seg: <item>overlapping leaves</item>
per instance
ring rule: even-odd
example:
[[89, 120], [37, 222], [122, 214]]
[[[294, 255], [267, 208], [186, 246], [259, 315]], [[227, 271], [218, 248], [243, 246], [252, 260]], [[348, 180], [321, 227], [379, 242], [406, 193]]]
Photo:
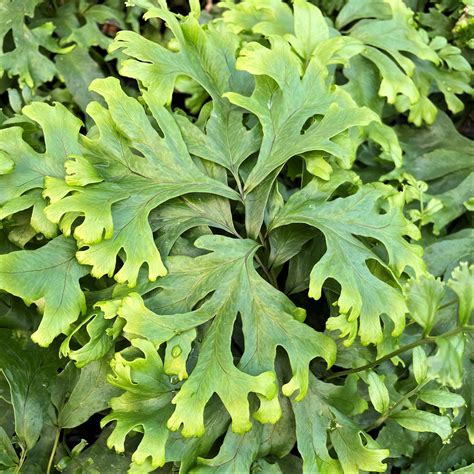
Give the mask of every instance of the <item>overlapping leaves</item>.
[[[118, 310], [118, 315], [127, 321], [124, 328], [129, 337], [145, 337], [157, 347], [166, 342], [168, 347], [164, 367], [168, 374], [187, 378], [186, 360], [191, 348], [190, 342], [197, 336], [196, 329], [213, 318], [199, 347], [198, 362], [172, 402], [177, 407], [167, 424], [175, 431], [182, 425], [184, 436], [202, 435], [204, 431], [204, 409], [213, 394], [217, 394], [231, 415], [233, 431], [240, 433], [250, 430], [248, 393], [259, 394], [260, 408], [253, 416], [262, 422], [276, 422], [282, 414], [278, 408], [276, 378], [274, 366], [277, 346], [284, 348], [289, 358], [293, 376], [282, 389], [287, 397], [297, 391], [297, 400], [304, 397], [308, 387], [308, 366], [311, 360], [319, 356], [331, 364], [335, 355], [335, 345], [328, 337], [307, 329], [301, 321], [304, 317], [304, 311], [295, 307], [288, 299], [260, 277], [253, 266], [252, 260], [258, 246], [250, 240], [237, 240], [215, 237], [202, 237], [194, 244], [212, 252], [194, 259], [187, 257], [169, 257], [168, 264], [171, 274], [160, 281], [161, 292], [147, 304], [156, 307], [155, 313], [146, 308], [138, 295], [126, 296]], [[231, 349], [231, 340], [237, 314], [240, 314], [245, 347], [238, 366], [234, 365]], [[192, 309], [204, 298], [204, 302], [196, 309]], [[166, 312], [161, 314], [160, 307]]]
[[[35, 9], [41, 0], [3, 0], [0, 4], [0, 15], [2, 19], [0, 27], [0, 39], [3, 45], [0, 54], [0, 77], [6, 72], [10, 76], [19, 76], [20, 82], [32, 88], [36, 85], [51, 80], [56, 72], [54, 63], [40, 52], [40, 47], [53, 52], [66, 54], [72, 47], [61, 48], [53, 37], [54, 25], [50, 22], [46, 22], [34, 28], [30, 29], [27, 24], [27, 17], [32, 17]], [[11, 37], [6, 37], [11, 30]], [[8, 44], [11, 40], [14, 45]], [[8, 48], [5, 52], [4, 48]]]
[[[0, 16], [2, 20], [0, 27], [0, 39], [2, 43], [0, 54], [0, 77], [4, 75], [18, 80], [20, 88], [27, 87], [33, 91], [42, 85], [56, 77], [62, 76], [71, 87], [71, 93], [75, 93], [78, 88], [87, 95], [86, 85], [81, 86], [74, 82], [65, 64], [73, 65], [71, 58], [81, 58], [98, 71], [100, 70], [89, 54], [89, 49], [93, 46], [100, 46], [105, 50], [112, 40], [101, 29], [101, 25], [111, 22], [118, 28], [125, 28], [124, 14], [118, 5], [99, 5], [83, 0], [76, 0], [62, 4], [53, 4], [39, 0], [3, 0], [0, 4]], [[85, 78], [94, 73], [78, 69], [78, 74]], [[81, 107], [84, 102], [82, 97], [79, 101]]]
[[[405, 234], [417, 239], [418, 231], [403, 215], [399, 206], [401, 196], [393, 195], [391, 188], [376, 184], [363, 186], [352, 196], [331, 200], [331, 186], [319, 184], [315, 181], [291, 197], [271, 224], [270, 230], [293, 224], [305, 224], [316, 228], [324, 234], [326, 251], [311, 271], [309, 290], [309, 296], [319, 300], [325, 280], [331, 277], [341, 285], [341, 292], [337, 301], [341, 315], [328, 321], [332, 329], [338, 329], [353, 340], [358, 331], [364, 344], [381, 342], [383, 337], [379, 316], [386, 313], [394, 323], [393, 335], [400, 335], [404, 329], [406, 308], [403, 295], [396, 283], [402, 272], [410, 265], [419, 275], [424, 269], [421, 259], [421, 249], [407, 243], [404, 239]], [[377, 244], [383, 244], [386, 253], [387, 263], [383, 259]], [[368, 246], [364, 238], [375, 239], [375, 246]], [[386, 303], [387, 294], [390, 300], [390, 308]], [[387, 272], [383, 277], [382, 268]]]
[[[417, 201], [422, 200], [423, 202], [419, 217], [423, 225], [431, 223], [435, 234], [439, 234], [446, 226], [470, 210], [470, 201], [473, 197], [472, 183], [474, 176], [472, 144], [470, 140], [457, 132], [453, 124], [445, 114], [441, 113], [431, 128], [420, 130], [415, 134], [403, 128], [399, 130], [400, 139], [403, 143], [406, 151], [405, 161], [400, 173], [408, 173], [421, 182], [428, 184], [420, 196], [414, 196]], [[430, 212], [427, 205], [431, 200], [435, 200], [439, 204], [434, 212]]]
[[[228, 11], [224, 13], [224, 19], [237, 31], [244, 31], [259, 35], [269, 36], [276, 34], [292, 38], [292, 44], [301, 56], [308, 57], [316, 51], [320, 53], [324, 44], [326, 54], [334, 54], [334, 61], [344, 65], [343, 72], [349, 80], [345, 87], [359, 105], [366, 105], [381, 113], [383, 105], [376, 95], [383, 97], [390, 104], [394, 104], [400, 112], [409, 112], [409, 120], [417, 125], [434, 122], [437, 112], [436, 107], [428, 97], [433, 90], [441, 92], [444, 96], [449, 109], [455, 113], [463, 109], [463, 102], [456, 95], [472, 92], [470, 85], [471, 67], [458, 48], [448, 44], [445, 38], [438, 36], [429, 41], [427, 33], [415, 25], [413, 12], [402, 0], [382, 0], [366, 3], [355, 0], [347, 2], [336, 17], [336, 29], [331, 29], [331, 35], [323, 33], [330, 30], [320, 11], [313, 11], [303, 2], [295, 2], [294, 19], [289, 7], [277, 0], [272, 2], [258, 1], [240, 3], [226, 2], [222, 4]], [[304, 41], [299, 40], [295, 25], [308, 23], [309, 14], [318, 17], [317, 34], [311, 34], [312, 39]], [[297, 44], [304, 44], [305, 51]], [[318, 39], [326, 40], [317, 44]]]
[[[148, 216], [152, 209], [169, 200], [188, 193], [211, 193], [235, 199], [237, 194], [221, 182], [210, 178], [194, 164], [173, 117], [152, 95], [145, 95], [154, 118], [158, 124], [163, 137], [153, 127], [142, 106], [135, 99], [125, 96], [117, 80], [107, 79], [93, 83], [94, 90], [103, 95], [109, 106], [107, 110], [95, 102], [87, 109], [96, 122], [98, 135], [84, 138], [82, 156], [73, 157], [66, 164], [67, 176], [65, 182], [49, 178], [46, 183], [45, 195], [52, 201], [45, 212], [51, 221], [59, 224], [62, 231], [69, 236], [74, 221], [79, 215], [84, 217], [82, 223], [74, 228], [74, 235], [81, 247], [88, 246], [77, 254], [79, 262], [92, 266], [91, 274], [96, 277], [114, 274], [117, 256], [122, 250], [125, 254], [124, 265], [115, 275], [116, 280], [135, 285], [140, 268], [144, 263], [148, 265], [149, 280], [153, 280], [166, 273], [149, 227]], [[134, 238], [137, 231], [141, 234], [141, 241], [138, 246]], [[95, 206], [98, 200], [102, 201], [102, 207]], [[135, 193], [135, 189], [141, 189], [140, 195]]]
[[[138, 0], [132, 3], [147, 10], [146, 20], [165, 22], [173, 38], [166, 46], [129, 31], [121, 31], [110, 49], [121, 57], [121, 74], [137, 81], [138, 89], [123, 89], [117, 78], [92, 81], [89, 94], [74, 99], [87, 111], [86, 127], [61, 104], [33, 103], [23, 109], [24, 118], [0, 131], [0, 220], [0, 340], [7, 349], [0, 353], [0, 423], [0, 466], [15, 470], [50, 470], [54, 460], [59, 470], [96, 469], [113, 472], [131, 461], [131, 472], [151, 472], [162, 466], [179, 465], [180, 472], [381, 472], [390, 467], [419, 469], [423, 462], [433, 470], [456, 468], [471, 462], [466, 450], [456, 448], [473, 437], [471, 361], [473, 307], [470, 230], [464, 225], [472, 206], [469, 185], [469, 141], [457, 135], [449, 119], [440, 112], [433, 127], [413, 132], [397, 129], [407, 156], [403, 164], [396, 132], [382, 121], [397, 108], [416, 124], [433, 121], [438, 112], [428, 97], [432, 91], [442, 91], [451, 112], [462, 109], [457, 95], [468, 91], [469, 69], [457, 48], [417, 27], [411, 10], [400, 1], [346, 2], [332, 24], [315, 5], [299, 0], [292, 6], [276, 1], [247, 0], [239, 4], [225, 3], [224, 19], [204, 24], [194, 1], [187, 16], [175, 15], [164, 5]], [[110, 42], [96, 26], [112, 17], [121, 28], [124, 18], [106, 4], [86, 8], [78, 22], [75, 1], [59, 6], [54, 22], [63, 46], [73, 42], [81, 48], [55, 61], [67, 73], [92, 44], [104, 48]], [[102, 437], [87, 450], [83, 441], [71, 449], [66, 434], [95, 413], [102, 413], [108, 403], [111, 410], [102, 420]], [[453, 443], [448, 462], [406, 460], [428, 458], [424, 446]], [[394, 164], [397, 170], [382, 177], [388, 184], [368, 182]], [[25, 9], [16, 20], [12, 39], [29, 14]], [[104, 455], [106, 436], [108, 446], [127, 456]], [[77, 364], [56, 358], [59, 350]], [[365, 183], [350, 169], [355, 163]], [[189, 95], [182, 103], [175, 91]], [[423, 260], [420, 241], [428, 249]], [[43, 347], [31, 346], [26, 336]]]

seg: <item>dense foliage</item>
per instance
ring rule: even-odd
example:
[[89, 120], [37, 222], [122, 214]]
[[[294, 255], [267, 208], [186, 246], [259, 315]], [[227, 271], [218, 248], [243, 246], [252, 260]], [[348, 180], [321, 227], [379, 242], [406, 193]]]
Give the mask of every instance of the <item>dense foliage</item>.
[[474, 160], [472, 117], [466, 105], [472, 94], [473, 3], [384, 0], [314, 1], [249, 0], [189, 5], [159, 1], [0, 0], [0, 93], [2, 108], [0, 115], [0, 470], [12, 473], [81, 473], [216, 472], [243, 473], [472, 472], [474, 466], [473, 232], [472, 227]]

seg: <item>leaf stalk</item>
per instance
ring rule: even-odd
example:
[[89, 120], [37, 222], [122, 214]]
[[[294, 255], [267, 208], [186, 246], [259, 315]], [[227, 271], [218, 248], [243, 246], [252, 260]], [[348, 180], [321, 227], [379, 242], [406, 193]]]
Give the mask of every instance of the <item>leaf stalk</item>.
[[325, 380], [330, 380], [335, 378], [360, 372], [374, 368], [383, 362], [418, 346], [435, 342], [437, 338], [446, 337], [450, 337], [465, 331], [473, 332], [474, 327], [470, 326], [459, 326], [449, 332], [435, 336], [426, 336], [421, 338], [401, 347], [398, 349], [372, 362], [360, 367], [345, 370], [332, 374], [325, 378]]

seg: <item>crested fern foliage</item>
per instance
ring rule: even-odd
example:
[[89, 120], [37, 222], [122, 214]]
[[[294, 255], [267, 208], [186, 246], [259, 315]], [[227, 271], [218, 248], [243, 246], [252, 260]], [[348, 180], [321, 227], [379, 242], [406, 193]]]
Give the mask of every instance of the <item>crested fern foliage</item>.
[[316, 1], [246, 0], [202, 7], [194, 0], [187, 5], [141, 0], [127, 2], [0, 0], [0, 98], [0, 470], [10, 473], [246, 473], [471, 472], [474, 466], [473, 333], [472, 193], [474, 153], [466, 128], [472, 118], [463, 110], [472, 92], [472, 39], [467, 39], [473, 5], [385, 0]]

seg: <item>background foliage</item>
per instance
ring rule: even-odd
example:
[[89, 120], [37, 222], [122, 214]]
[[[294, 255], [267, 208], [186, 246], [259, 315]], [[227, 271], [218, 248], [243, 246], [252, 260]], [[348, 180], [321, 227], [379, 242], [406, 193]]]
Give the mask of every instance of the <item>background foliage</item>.
[[0, 0], [0, 463], [0, 470], [12, 473], [235, 472], [267, 473], [470, 472], [474, 469], [473, 308], [473, 146], [472, 86], [473, 6], [470, 1], [352, 0], [283, 3], [279, 0], [250, 0], [203, 4], [77, 0]]

